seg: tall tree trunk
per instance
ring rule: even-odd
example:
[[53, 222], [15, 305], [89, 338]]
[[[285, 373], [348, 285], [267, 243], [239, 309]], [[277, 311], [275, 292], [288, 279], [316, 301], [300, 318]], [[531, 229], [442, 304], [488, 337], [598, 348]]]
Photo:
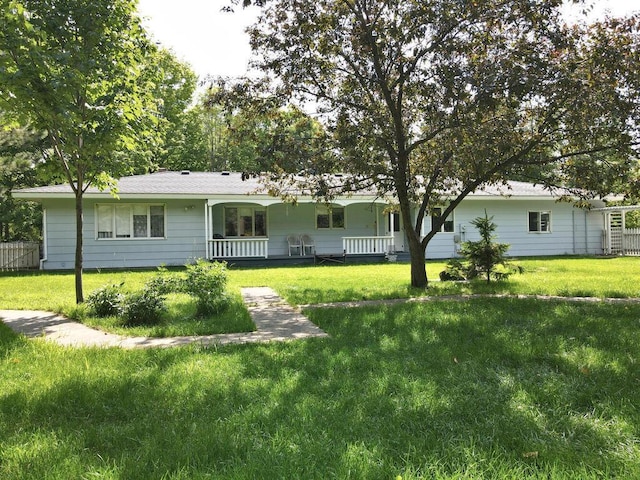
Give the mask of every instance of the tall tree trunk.
[[79, 304], [84, 302], [83, 291], [83, 227], [83, 193], [80, 185], [75, 196], [76, 222], [76, 238], [75, 261], [75, 281], [76, 303]]
[[419, 237], [412, 231], [407, 233], [408, 239], [411, 262], [411, 286], [417, 288], [426, 288], [428, 285], [428, 281], [425, 262], [425, 251], [420, 243]]

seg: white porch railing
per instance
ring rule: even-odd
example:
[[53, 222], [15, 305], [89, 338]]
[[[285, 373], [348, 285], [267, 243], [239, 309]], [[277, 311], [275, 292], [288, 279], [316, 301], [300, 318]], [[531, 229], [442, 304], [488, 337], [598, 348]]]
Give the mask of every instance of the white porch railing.
[[208, 239], [208, 250], [207, 254], [209, 259], [220, 258], [227, 258], [268, 257], [268, 238], [244, 238], [240, 239]]
[[365, 254], [388, 253], [391, 249], [394, 243], [394, 236], [371, 236], [369, 237], [343, 237], [343, 249], [346, 254]]

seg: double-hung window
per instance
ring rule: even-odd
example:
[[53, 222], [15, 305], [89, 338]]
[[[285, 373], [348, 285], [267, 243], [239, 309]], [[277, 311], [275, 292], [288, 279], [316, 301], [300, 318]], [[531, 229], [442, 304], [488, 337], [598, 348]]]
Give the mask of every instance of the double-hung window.
[[329, 207], [325, 205], [316, 205], [316, 229], [345, 229], [345, 218], [344, 207], [336, 206]]
[[[454, 232], [454, 217], [452, 211], [445, 220], [440, 227], [439, 232], [445, 232], [449, 233]], [[436, 207], [432, 209], [431, 220], [433, 226], [439, 221], [442, 214], [445, 209], [440, 207]]]
[[539, 232], [543, 233], [547, 232], [551, 232], [551, 211], [528, 211], [528, 232]]
[[267, 228], [266, 209], [263, 207], [225, 207], [224, 211], [225, 215], [225, 237], [267, 237]]
[[96, 209], [96, 239], [118, 239], [141, 238], [165, 238], [165, 205], [133, 204], [97, 204]]

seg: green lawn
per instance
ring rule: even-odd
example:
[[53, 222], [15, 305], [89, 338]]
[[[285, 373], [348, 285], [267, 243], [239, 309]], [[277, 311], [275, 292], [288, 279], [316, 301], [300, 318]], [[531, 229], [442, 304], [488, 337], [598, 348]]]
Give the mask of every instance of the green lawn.
[[[426, 303], [354, 308], [307, 309], [308, 317], [330, 334], [330, 338], [261, 345], [231, 346], [207, 349], [196, 347], [135, 351], [66, 348], [17, 336], [0, 323], [0, 479], [67, 479], [344, 478], [431, 479], [526, 478], [555, 479], [640, 478], [640, 305], [483, 298], [466, 301], [441, 300]], [[232, 290], [244, 285], [270, 285], [296, 303], [425, 294], [406, 289], [407, 265], [240, 270], [230, 271]], [[640, 259], [557, 259], [522, 261], [528, 272], [495, 289], [500, 292], [638, 296]], [[39, 291], [58, 284], [59, 306], [72, 303], [72, 276], [38, 275], [4, 275], [0, 276], [0, 308], [17, 308], [38, 297], [42, 309], [51, 304]], [[87, 285], [120, 280], [143, 283], [147, 272], [87, 274]], [[4, 295], [10, 285], [20, 285], [26, 291]], [[480, 292], [485, 287], [474, 284], [455, 288]], [[447, 287], [434, 285], [433, 291], [442, 293]], [[71, 292], [60, 287], [69, 280]]]
[[[312, 266], [285, 268], [232, 269], [228, 270], [230, 287], [236, 294], [242, 286], [272, 286], [292, 304], [307, 304], [368, 299], [401, 298], [416, 296], [464, 293], [498, 293], [543, 294], [567, 296], [624, 297], [640, 297], [640, 257], [612, 258], [565, 258], [523, 259], [516, 262], [525, 268], [525, 274], [512, 276], [508, 281], [487, 285], [482, 282], [463, 284], [438, 281], [438, 273], [444, 269], [445, 262], [433, 261], [427, 263], [427, 272], [431, 283], [427, 291], [409, 288], [410, 268], [408, 264], [349, 265], [334, 266]], [[25, 273], [0, 272], [0, 309], [38, 309], [64, 312], [73, 309], [75, 296], [72, 272], [56, 273], [29, 272]], [[155, 271], [113, 271], [101, 272], [89, 271], [84, 274], [85, 293], [89, 292], [105, 284], [125, 282], [125, 287], [131, 290], [142, 287]]]

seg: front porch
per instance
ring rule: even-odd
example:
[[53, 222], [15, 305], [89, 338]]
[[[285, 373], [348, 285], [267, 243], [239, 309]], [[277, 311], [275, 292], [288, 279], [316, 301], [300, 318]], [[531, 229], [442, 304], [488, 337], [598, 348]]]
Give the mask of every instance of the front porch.
[[[289, 255], [287, 246], [283, 245], [283, 254], [269, 254], [270, 238], [210, 238], [207, 242], [207, 260], [221, 260], [237, 262], [239, 260], [260, 260], [264, 263], [265, 259], [277, 260], [282, 263], [296, 264], [307, 263], [313, 263], [316, 257], [316, 249], [298, 249], [298, 254]], [[358, 237], [341, 237], [342, 243], [342, 252], [325, 253], [325, 255], [343, 256], [355, 260], [359, 257], [379, 258], [384, 259], [386, 254], [393, 252], [394, 236], [360, 236]]]
[[301, 200], [295, 205], [282, 203], [279, 199], [250, 197], [245, 200], [223, 198], [209, 199], [205, 205], [206, 259], [224, 260], [228, 262], [260, 264], [276, 262], [292, 264], [312, 263], [316, 257], [344, 257], [354, 262], [358, 258], [379, 261], [396, 250], [397, 236], [394, 231], [393, 215], [389, 216], [385, 210], [386, 204], [377, 198], [340, 200], [329, 206], [307, 199]]

